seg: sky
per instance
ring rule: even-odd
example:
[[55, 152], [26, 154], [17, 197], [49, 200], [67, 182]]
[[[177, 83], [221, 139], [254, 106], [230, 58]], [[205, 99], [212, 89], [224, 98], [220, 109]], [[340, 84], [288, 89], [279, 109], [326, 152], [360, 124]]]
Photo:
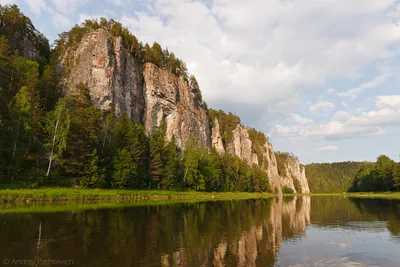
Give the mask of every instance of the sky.
[[119, 21], [143, 42], [157, 42], [172, 51], [187, 64], [189, 72], [195, 75], [202, 90], [203, 98], [211, 108], [233, 112], [241, 117], [243, 124], [266, 133], [276, 150], [293, 152], [303, 163], [345, 161], [373, 161], [383, 153], [399, 162], [400, 155], [400, 78], [398, 74], [400, 69], [400, 0], [241, 0], [4, 0], [0, 0], [0, 4], [18, 4], [21, 10], [30, 17], [36, 28], [43, 33], [52, 41], [56, 39], [59, 33], [88, 18], [106, 17]]

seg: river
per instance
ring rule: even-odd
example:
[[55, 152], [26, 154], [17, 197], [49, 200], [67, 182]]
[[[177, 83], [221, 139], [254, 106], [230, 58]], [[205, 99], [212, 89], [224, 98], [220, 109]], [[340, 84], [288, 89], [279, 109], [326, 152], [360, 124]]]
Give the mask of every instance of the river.
[[7, 208], [0, 209], [0, 261], [6, 266], [27, 266], [34, 264], [38, 266], [215, 266], [392, 266], [400, 266], [400, 200], [346, 198], [341, 196], [327, 197], [299, 197], [189, 203], [169, 203], [142, 205], [135, 204], [111, 207], [94, 207], [87, 209], [67, 209], [55, 212], [45, 207], [40, 211], [19, 210], [14, 211]]

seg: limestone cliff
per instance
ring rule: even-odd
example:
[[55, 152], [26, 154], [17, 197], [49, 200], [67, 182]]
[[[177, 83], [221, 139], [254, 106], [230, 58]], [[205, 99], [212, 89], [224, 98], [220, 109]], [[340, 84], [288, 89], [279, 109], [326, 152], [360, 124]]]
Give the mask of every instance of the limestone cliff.
[[167, 129], [166, 134], [168, 141], [175, 137], [178, 147], [184, 147], [190, 137], [194, 137], [199, 144], [209, 147], [211, 146], [211, 134], [208, 120], [205, 108], [195, 103], [193, 95], [187, 83], [181, 78], [177, 78], [166, 70], [162, 70], [150, 63], [146, 63], [144, 69], [144, 90], [145, 104], [143, 121], [146, 128], [146, 131], [149, 135], [155, 128], [159, 127], [162, 121], [165, 121]]
[[224, 146], [220, 130], [220, 123], [217, 118], [213, 119], [211, 127], [206, 108], [195, 100], [195, 96], [187, 81], [174, 75], [168, 71], [149, 63], [144, 64], [140, 62], [124, 47], [122, 38], [113, 36], [106, 30], [100, 29], [86, 34], [76, 46], [69, 48], [61, 58], [61, 64], [64, 68], [64, 74], [61, 83], [66, 94], [74, 91], [79, 84], [85, 84], [89, 89], [95, 105], [105, 110], [113, 109], [117, 116], [124, 113], [135, 120], [144, 124], [148, 136], [164, 122], [166, 126], [166, 136], [169, 141], [174, 138], [178, 147], [184, 148], [190, 137], [194, 137], [198, 143], [209, 148], [213, 147], [220, 153], [230, 153], [246, 161], [250, 166], [255, 164], [261, 167], [267, 172], [272, 189], [279, 192], [284, 185], [296, 191], [296, 184], [300, 184], [302, 193], [309, 193], [307, 180], [304, 169], [297, 160], [287, 162], [286, 175], [279, 175], [275, 153], [271, 144], [267, 141], [262, 144], [254, 144], [249, 133], [249, 129], [239, 124], [233, 129], [230, 141]]
[[80, 43], [76, 50], [70, 51], [64, 57], [64, 61], [69, 57], [71, 62], [67, 62], [70, 66], [70, 71], [63, 82], [64, 90], [68, 93], [74, 90], [79, 83], [87, 85], [90, 90], [93, 101], [96, 106], [106, 110], [113, 106], [117, 115], [124, 113], [138, 121], [142, 120], [142, 114], [144, 109], [143, 84], [142, 71], [140, 66], [129, 52], [123, 47], [121, 38], [113, 38], [109, 33], [104, 30], [98, 30], [87, 35]]
[[77, 47], [67, 52], [63, 59], [64, 65], [69, 64], [70, 73], [65, 73], [62, 83], [65, 93], [74, 92], [78, 84], [83, 83], [88, 87], [95, 105], [105, 110], [113, 108], [117, 115], [124, 113], [145, 125], [147, 134], [151, 133], [154, 129], [159, 127], [162, 121], [166, 122], [168, 141], [174, 137], [178, 146], [183, 147], [192, 135], [200, 144], [211, 147], [211, 131], [204, 107], [195, 104], [193, 96], [187, 83], [182, 78], [178, 78], [167, 71], [160, 69], [151, 63], [139, 64], [129, 51], [124, 48], [121, 37], [113, 37], [106, 31], [101, 29], [86, 35]]
[[[279, 176], [277, 159], [272, 144], [267, 141], [265, 144], [260, 147], [256, 148], [251, 139], [248, 132], [250, 130], [239, 123], [232, 132], [233, 138], [231, 142], [227, 144], [227, 148], [222, 147], [221, 134], [219, 128], [219, 121], [215, 117], [212, 130], [212, 144], [220, 153], [226, 150], [228, 152], [232, 155], [235, 155], [244, 160], [250, 165], [255, 164], [263, 168], [267, 173], [271, 187], [275, 191], [281, 192], [282, 187], [285, 186], [291, 189], [296, 193], [300, 193], [296, 189], [296, 182], [300, 187], [301, 193], [310, 193], [307, 179], [305, 173], [305, 168], [301, 165], [297, 159], [291, 158], [285, 162], [285, 174]], [[253, 152], [257, 150], [262, 152], [258, 155]]]

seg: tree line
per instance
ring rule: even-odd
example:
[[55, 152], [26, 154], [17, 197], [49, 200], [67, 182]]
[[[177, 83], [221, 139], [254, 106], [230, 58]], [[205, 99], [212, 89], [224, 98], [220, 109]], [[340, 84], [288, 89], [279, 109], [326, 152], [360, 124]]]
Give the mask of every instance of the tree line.
[[375, 163], [366, 163], [362, 164], [360, 168], [355, 175], [348, 190], [350, 192], [354, 192], [391, 191], [395, 191], [400, 190], [400, 162], [396, 162], [385, 155], [380, 155]]
[[311, 192], [341, 193], [347, 191], [351, 182], [363, 163], [361, 162], [355, 162], [350, 161], [346, 162], [324, 163], [312, 163], [305, 166], [306, 174]]
[[[166, 141], [164, 125], [147, 137], [142, 123], [134, 121], [124, 114], [118, 118], [111, 112], [103, 111], [93, 105], [89, 90], [85, 84], [80, 84], [65, 97], [57, 85], [60, 78], [56, 70], [57, 58], [70, 47], [76, 46], [87, 31], [102, 27], [115, 36], [122, 36], [125, 46], [140, 57], [170, 71], [176, 75], [187, 75], [186, 68], [180, 73], [176, 72], [181, 61], [176, 59], [173, 54], [161, 49], [156, 43], [149, 49], [137, 42], [136, 38], [118, 23], [101, 19], [98, 21], [86, 21], [83, 25], [74, 27], [71, 31], [62, 34], [51, 54], [43, 53], [36, 59], [27, 59], [20, 56], [16, 47], [9, 39], [7, 35], [0, 36], [0, 182], [8, 184], [21, 184], [35, 187], [43, 185], [76, 186], [95, 188], [119, 188], [177, 190], [266, 192], [270, 190], [266, 172], [256, 165], [250, 166], [238, 157], [227, 154], [220, 155], [214, 150], [199, 146], [194, 139], [189, 140], [184, 151], [177, 148], [174, 140]], [[15, 5], [0, 9], [2, 17], [10, 17], [23, 18], [19, 24], [32, 32], [29, 36], [34, 36], [36, 31]], [[190, 76], [187, 81], [198, 104], [202, 104], [200, 89], [195, 78]], [[51, 51], [47, 41], [48, 48], [42, 51]]]

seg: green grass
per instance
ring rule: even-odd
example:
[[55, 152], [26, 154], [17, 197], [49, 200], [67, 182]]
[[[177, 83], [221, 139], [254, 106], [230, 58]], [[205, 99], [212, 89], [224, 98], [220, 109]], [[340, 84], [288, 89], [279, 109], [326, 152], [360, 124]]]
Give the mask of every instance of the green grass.
[[377, 198], [396, 199], [400, 199], [400, 192], [359, 192], [355, 193], [348, 193], [342, 194], [349, 197], [358, 198]]
[[7, 202], [66, 202], [89, 201], [112, 201], [155, 200], [182, 199], [247, 199], [254, 198], [271, 197], [273, 194], [263, 193], [227, 192], [222, 193], [206, 192], [189, 192], [167, 191], [145, 190], [125, 190], [103, 189], [85, 189], [63, 188], [41, 188], [39, 189], [4, 189], [0, 190], [0, 201]]

